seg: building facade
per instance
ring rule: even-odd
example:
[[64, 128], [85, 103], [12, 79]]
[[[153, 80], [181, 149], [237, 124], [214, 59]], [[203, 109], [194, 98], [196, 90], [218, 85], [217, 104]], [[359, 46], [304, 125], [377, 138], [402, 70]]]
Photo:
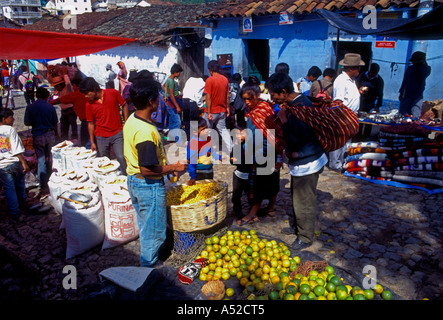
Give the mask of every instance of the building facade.
[[30, 24], [42, 17], [41, 6], [40, 0], [2, 0], [0, 2], [2, 9], [3, 15], [4, 17], [13, 21], [24, 25], [26, 24]]
[[[433, 68], [431, 74], [426, 81], [424, 100], [437, 100], [442, 98], [441, 77], [443, 70], [442, 58], [443, 40], [434, 40], [422, 41], [420, 47], [415, 46], [417, 41], [388, 39], [374, 35], [359, 35], [341, 32], [337, 38], [337, 28], [330, 25], [318, 15], [313, 12], [289, 15], [284, 17], [279, 13], [254, 15], [235, 14], [222, 16], [215, 11], [213, 17], [202, 21], [215, 25], [212, 32], [212, 55], [213, 59], [230, 56], [231, 73], [239, 73], [245, 78], [251, 75], [256, 75], [264, 81], [273, 73], [277, 64], [281, 62], [287, 63], [290, 67], [290, 76], [294, 81], [305, 76], [310, 67], [316, 65], [322, 70], [326, 68], [341, 68], [336, 62], [341, 60], [347, 52], [360, 53], [367, 66], [362, 69], [363, 73], [372, 62], [380, 64], [380, 74], [385, 81], [384, 98], [397, 101], [399, 96], [398, 91], [413, 51], [418, 49], [426, 51], [428, 64]], [[417, 15], [417, 10], [406, 7], [396, 7], [392, 6], [387, 9], [377, 9], [377, 19], [395, 19], [412, 18]], [[361, 11], [348, 11], [342, 10], [341, 14], [362, 19], [366, 16]], [[246, 17], [251, 23], [251, 27], [245, 31], [243, 22]]]

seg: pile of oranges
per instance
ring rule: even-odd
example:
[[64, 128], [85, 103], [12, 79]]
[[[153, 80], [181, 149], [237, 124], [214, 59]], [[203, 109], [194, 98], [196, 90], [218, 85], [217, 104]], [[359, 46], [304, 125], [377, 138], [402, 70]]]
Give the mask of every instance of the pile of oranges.
[[[331, 266], [327, 266], [321, 271], [312, 270], [308, 276], [294, 273], [301, 261], [298, 256], [291, 257], [291, 253], [288, 247], [283, 243], [258, 237], [255, 230], [234, 231], [228, 230], [224, 235], [208, 237], [205, 241], [206, 245], [197, 258], [204, 258], [208, 260], [208, 264], [200, 270], [199, 279], [203, 281], [220, 280], [228, 280], [232, 278], [237, 278], [243, 288], [243, 294], [256, 299], [285, 300], [369, 300], [374, 298], [375, 294], [379, 294], [383, 299], [392, 300], [392, 293], [382, 288], [378, 283], [374, 289], [364, 290], [357, 286], [353, 287], [344, 284], [342, 279], [335, 275], [335, 269]], [[234, 296], [235, 290], [229, 287], [225, 292], [228, 297]]]

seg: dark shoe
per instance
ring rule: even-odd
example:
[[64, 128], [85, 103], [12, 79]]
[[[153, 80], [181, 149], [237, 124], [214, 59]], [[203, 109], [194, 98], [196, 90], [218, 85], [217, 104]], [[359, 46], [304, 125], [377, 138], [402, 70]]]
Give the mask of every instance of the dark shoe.
[[290, 227], [285, 227], [281, 229], [281, 231], [283, 234], [290, 235], [295, 235], [296, 233], [295, 229], [294, 229]]
[[300, 238], [298, 238], [292, 243], [291, 248], [295, 250], [302, 250], [312, 245], [312, 242], [308, 243], [303, 242]]

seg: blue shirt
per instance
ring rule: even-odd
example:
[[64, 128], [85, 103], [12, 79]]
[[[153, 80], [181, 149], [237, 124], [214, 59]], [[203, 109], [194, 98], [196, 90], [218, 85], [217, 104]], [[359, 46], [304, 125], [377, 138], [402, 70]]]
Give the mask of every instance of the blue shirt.
[[40, 136], [44, 134], [49, 130], [53, 130], [58, 122], [58, 119], [55, 107], [50, 104], [44, 100], [39, 99], [27, 107], [25, 112], [24, 121], [25, 125], [29, 125], [32, 127], [31, 132], [33, 136]]

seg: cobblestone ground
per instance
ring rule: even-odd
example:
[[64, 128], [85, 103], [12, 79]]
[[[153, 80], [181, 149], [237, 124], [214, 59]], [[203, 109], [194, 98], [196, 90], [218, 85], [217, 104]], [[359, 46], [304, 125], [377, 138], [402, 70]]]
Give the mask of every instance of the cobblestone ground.
[[[378, 185], [350, 177], [325, 169], [318, 183], [318, 200], [316, 240], [312, 246], [306, 249], [332, 264], [362, 275], [365, 265], [373, 265], [376, 269], [378, 282], [388, 287], [403, 299], [440, 299], [443, 286], [443, 269], [441, 241], [443, 230], [442, 216], [443, 212], [443, 195], [430, 195], [423, 191]], [[97, 247], [77, 257], [65, 261], [66, 239], [65, 230], [60, 228], [61, 217], [52, 210], [47, 215], [25, 216], [18, 222], [12, 222], [6, 214], [3, 194], [0, 193], [0, 299], [51, 299], [76, 300], [84, 298], [88, 288], [99, 281], [98, 273], [107, 268], [117, 266], [139, 266], [139, 240], [104, 251]], [[261, 216], [260, 221], [245, 228], [253, 228], [262, 234], [291, 244], [296, 237], [281, 234], [281, 228], [287, 226], [287, 213], [291, 211], [290, 178], [286, 165], [281, 171], [281, 187], [276, 206], [276, 217]], [[62, 284], [64, 276], [63, 269], [66, 265], [75, 265], [78, 277], [76, 290], [65, 290]], [[228, 182], [228, 200], [232, 191], [232, 179], [233, 165], [215, 165], [215, 179]], [[19, 130], [27, 130], [23, 126], [23, 100], [20, 96], [16, 101], [16, 126]], [[39, 202], [38, 189], [30, 189], [28, 195], [30, 203]], [[228, 226], [236, 223], [231, 214], [231, 203], [229, 203], [229, 212], [225, 222]], [[179, 181], [186, 181], [189, 176], [183, 175]]]

